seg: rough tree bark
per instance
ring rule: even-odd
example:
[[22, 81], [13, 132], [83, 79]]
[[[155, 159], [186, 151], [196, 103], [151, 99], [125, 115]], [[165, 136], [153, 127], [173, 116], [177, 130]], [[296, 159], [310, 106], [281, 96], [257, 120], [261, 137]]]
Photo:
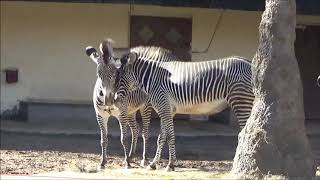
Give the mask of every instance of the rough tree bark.
[[311, 152], [309, 143], [306, 134], [304, 122], [303, 90], [297, 61], [296, 61], [294, 49], [296, 18], [296, 5], [295, 0], [266, 0], [266, 6], [259, 28], [260, 43], [254, 58], [252, 62], [254, 93], [256, 97], [251, 116], [248, 120], [244, 129], [240, 132], [237, 150], [235, 156], [231, 173], [237, 176], [244, 177], [261, 177], [269, 174], [278, 175], [282, 175], [290, 177], [305, 177], [309, 178], [315, 176], [316, 167]]

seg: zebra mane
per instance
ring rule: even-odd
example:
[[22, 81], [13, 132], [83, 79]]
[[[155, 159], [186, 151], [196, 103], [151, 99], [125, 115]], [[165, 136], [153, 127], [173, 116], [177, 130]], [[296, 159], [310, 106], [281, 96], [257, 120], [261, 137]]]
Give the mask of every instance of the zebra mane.
[[230, 56], [226, 58], [232, 58], [244, 61], [250, 64], [253, 62], [249, 59], [241, 56], [232, 55], [234, 56]]
[[[173, 54], [172, 51], [169, 50], [161, 47], [151, 46], [138, 46], [130, 49], [130, 52], [134, 52], [138, 54], [139, 59], [141, 59], [145, 61], [182, 61], [182, 60]], [[209, 61], [220, 60], [232, 59], [236, 59], [244, 61], [250, 64], [251, 64], [251, 60], [240, 56], [230, 56], [226, 57], [218, 59], [209, 59], [205, 61]], [[202, 61], [197, 61], [200, 62]]]
[[[142, 58], [144, 60], [153, 61], [157, 60], [174, 61], [182, 61], [177, 57], [169, 50], [161, 47], [151, 46], [139, 46], [130, 49], [130, 52], [134, 52], [138, 54], [138, 57]], [[163, 58], [164, 57], [166, 58]]]

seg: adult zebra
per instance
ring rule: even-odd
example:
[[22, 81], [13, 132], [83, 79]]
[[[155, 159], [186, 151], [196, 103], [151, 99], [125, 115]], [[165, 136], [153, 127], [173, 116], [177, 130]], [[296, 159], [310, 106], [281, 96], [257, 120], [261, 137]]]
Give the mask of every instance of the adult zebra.
[[155, 169], [160, 157], [163, 146], [166, 140], [168, 142], [169, 150], [169, 162], [165, 170], [174, 170], [174, 163], [176, 159], [175, 148], [175, 139], [173, 121], [173, 117], [175, 113], [194, 114], [213, 114], [221, 111], [229, 105], [235, 113], [241, 127], [243, 127], [247, 119], [250, 115], [254, 98], [252, 91], [251, 76], [251, 65], [249, 61], [240, 57], [230, 57], [218, 60], [199, 62], [180, 62], [173, 54], [166, 50], [152, 54], [146, 55], [142, 47], [138, 50], [132, 49], [130, 53], [121, 58], [121, 66], [117, 75], [115, 94], [116, 106], [121, 109], [124, 105], [124, 101], [131, 90], [137, 87], [142, 88], [148, 95], [150, 99], [150, 103], [157, 112], [161, 120], [161, 128], [157, 143], [158, 145], [156, 156], [147, 168]]
[[[151, 106], [147, 101], [147, 97], [145, 93], [138, 89], [129, 92], [128, 98], [125, 102], [127, 107], [126, 111], [121, 112], [118, 108], [114, 106], [113, 101], [114, 97], [112, 91], [115, 79], [116, 67], [121, 63], [117, 63], [116, 59], [113, 55], [113, 50], [111, 46], [111, 40], [107, 39], [100, 44], [100, 50], [103, 55], [99, 55], [95, 48], [89, 46], [86, 49], [86, 53], [97, 65], [97, 78], [93, 92], [93, 102], [97, 121], [100, 129], [101, 139], [101, 161], [100, 165], [103, 169], [106, 163], [107, 140], [107, 126], [109, 117], [114, 116], [118, 118], [121, 131], [121, 142], [123, 146], [125, 155], [125, 166], [126, 168], [130, 167], [130, 161], [135, 152], [138, 136], [138, 131], [135, 114], [139, 109], [143, 120], [143, 126], [142, 135], [144, 144], [143, 153], [143, 158], [141, 162], [141, 166], [145, 166], [147, 159], [146, 155], [149, 133], [149, 126], [151, 115]], [[126, 136], [128, 124], [130, 128], [132, 136], [130, 152], [128, 154], [128, 141]]]

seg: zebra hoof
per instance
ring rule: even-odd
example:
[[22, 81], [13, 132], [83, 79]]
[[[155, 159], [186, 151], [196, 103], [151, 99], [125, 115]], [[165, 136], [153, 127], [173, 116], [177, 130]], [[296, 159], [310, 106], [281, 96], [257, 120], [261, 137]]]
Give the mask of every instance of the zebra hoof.
[[97, 169], [100, 170], [104, 170], [105, 169], [105, 165], [99, 165], [101, 166]]
[[175, 171], [175, 170], [174, 166], [172, 166], [168, 165], [165, 170], [167, 172]]
[[106, 161], [103, 160], [100, 164], [100, 167], [98, 169], [102, 170], [106, 168], [105, 167]]
[[141, 160], [140, 167], [146, 167], [148, 163], [147, 162], [146, 160]]
[[125, 169], [131, 169], [132, 168], [130, 164], [128, 162], [125, 166]]
[[147, 170], [156, 170], [156, 165], [148, 165], [147, 168]]

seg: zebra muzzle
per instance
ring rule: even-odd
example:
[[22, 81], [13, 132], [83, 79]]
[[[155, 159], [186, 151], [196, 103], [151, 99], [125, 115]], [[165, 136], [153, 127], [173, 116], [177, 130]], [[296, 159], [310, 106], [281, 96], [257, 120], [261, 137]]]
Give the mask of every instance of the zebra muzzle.
[[114, 99], [114, 95], [112, 94], [110, 94], [109, 97], [105, 96], [105, 104], [106, 106], [110, 106], [114, 104], [115, 100]]
[[114, 109], [110, 107], [106, 107], [108, 108], [104, 108], [106, 109], [104, 110], [110, 114], [112, 113], [110, 112]]

